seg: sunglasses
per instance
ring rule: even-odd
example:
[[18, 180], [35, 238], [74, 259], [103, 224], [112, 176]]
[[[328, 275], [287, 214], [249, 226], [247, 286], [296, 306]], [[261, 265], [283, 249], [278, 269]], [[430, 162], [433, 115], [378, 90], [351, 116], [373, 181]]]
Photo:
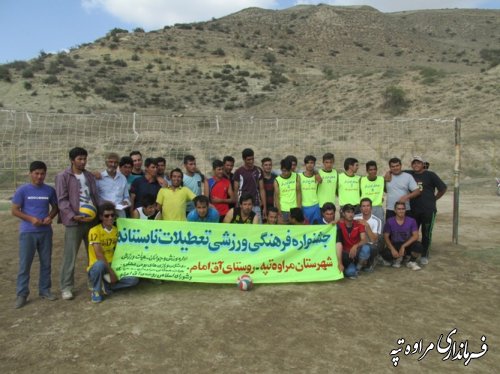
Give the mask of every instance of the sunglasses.
[[103, 217], [106, 218], [115, 217], [115, 214], [103, 214]]

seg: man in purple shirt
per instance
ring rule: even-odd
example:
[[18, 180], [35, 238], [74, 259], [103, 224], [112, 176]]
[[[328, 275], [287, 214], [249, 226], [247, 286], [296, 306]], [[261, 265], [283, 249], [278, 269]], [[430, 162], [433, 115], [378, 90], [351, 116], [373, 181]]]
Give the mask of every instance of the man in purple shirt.
[[239, 168], [238, 168], [234, 174], [234, 191], [237, 191], [237, 202], [244, 195], [250, 195], [253, 199], [254, 205], [252, 210], [257, 214], [260, 223], [262, 223], [262, 217], [266, 215], [266, 198], [263, 180], [263, 175], [262, 170], [254, 165], [254, 150], [247, 148], [242, 151], [242, 157], [244, 164]]
[[416, 222], [413, 218], [406, 216], [406, 206], [404, 202], [399, 201], [394, 204], [395, 216], [387, 219], [384, 228], [384, 238], [386, 246], [381, 254], [386, 265], [391, 261], [394, 268], [399, 268], [404, 258], [408, 258], [407, 267], [413, 270], [421, 270], [416, 261], [423, 251], [423, 247], [419, 241], [418, 228]]
[[19, 231], [19, 269], [16, 288], [16, 309], [21, 308], [26, 304], [29, 293], [30, 270], [36, 251], [40, 262], [39, 296], [52, 302], [58, 298], [51, 293], [51, 265], [52, 243], [52, 229], [51, 225], [53, 218], [58, 214], [56, 191], [44, 183], [47, 170], [46, 164], [41, 161], [33, 161], [30, 165], [30, 175], [31, 183], [26, 184], [17, 189], [12, 200], [12, 206], [11, 211], [13, 215], [21, 219]]
[[86, 150], [80, 147], [76, 147], [70, 150], [69, 155], [71, 166], [60, 173], [56, 177], [55, 183], [59, 209], [60, 211], [59, 220], [65, 227], [64, 250], [60, 277], [62, 297], [65, 301], [73, 299], [74, 274], [74, 269], [77, 255], [82, 239], [87, 249], [88, 247], [88, 232], [95, 223], [95, 221], [79, 214], [80, 204], [90, 204], [97, 208], [98, 204], [98, 197], [96, 183], [94, 176], [89, 172], [85, 170], [88, 154]]

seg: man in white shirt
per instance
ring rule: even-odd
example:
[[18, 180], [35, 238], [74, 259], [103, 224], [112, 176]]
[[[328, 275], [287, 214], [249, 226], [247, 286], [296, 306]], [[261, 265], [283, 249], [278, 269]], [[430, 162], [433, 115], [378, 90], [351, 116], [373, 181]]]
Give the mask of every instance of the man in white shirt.
[[370, 198], [364, 198], [360, 200], [360, 205], [361, 213], [354, 216], [354, 220], [357, 220], [365, 226], [365, 230], [367, 238], [367, 243], [371, 249], [371, 255], [367, 265], [363, 270], [370, 272], [374, 270], [375, 263], [375, 259], [377, 256], [381, 245], [382, 235], [382, 221], [376, 216], [372, 214], [372, 202]]
[[97, 181], [98, 198], [101, 205], [105, 201], [109, 201], [114, 203], [118, 217], [126, 218], [125, 210], [130, 204], [130, 200], [127, 181], [126, 177], [117, 170], [118, 168], [120, 158], [118, 154], [114, 153], [109, 153], [105, 160], [106, 170], [100, 174], [101, 177]]

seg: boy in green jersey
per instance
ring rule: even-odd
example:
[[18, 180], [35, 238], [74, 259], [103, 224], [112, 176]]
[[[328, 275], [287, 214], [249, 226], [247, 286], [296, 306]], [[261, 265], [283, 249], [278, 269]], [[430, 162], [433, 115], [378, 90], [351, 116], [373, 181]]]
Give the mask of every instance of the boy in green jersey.
[[378, 169], [376, 162], [372, 160], [366, 163], [366, 169], [367, 175], [360, 178], [361, 199], [365, 198], [369, 198], [372, 202], [372, 214], [380, 219], [383, 224], [384, 218], [383, 200], [385, 185], [384, 176], [377, 176]]
[[345, 205], [350, 204], [355, 207], [355, 213], [359, 213], [360, 193], [360, 176], [356, 175], [356, 173], [359, 167], [359, 163], [357, 159], [353, 158], [347, 158], [344, 162], [344, 166], [345, 172], [339, 175], [338, 180], [338, 190], [339, 204], [341, 208]]
[[301, 206], [301, 197], [300, 180], [297, 175], [298, 174], [292, 172], [292, 163], [290, 159], [286, 158], [280, 161], [281, 175], [276, 177], [274, 184], [275, 198], [274, 200], [279, 213], [279, 224], [287, 224], [289, 220], [290, 209]]
[[307, 221], [311, 224], [316, 224], [320, 223], [322, 219], [317, 194], [317, 182], [315, 172], [315, 168], [316, 158], [311, 155], [307, 155], [304, 159], [305, 172], [299, 174], [302, 200], [302, 211]]
[[333, 153], [325, 153], [323, 156], [323, 168], [319, 170], [318, 174], [321, 178], [317, 187], [317, 194], [320, 207], [321, 207], [328, 202], [335, 203], [336, 195], [337, 191], [338, 177], [338, 172], [333, 169], [335, 158]]

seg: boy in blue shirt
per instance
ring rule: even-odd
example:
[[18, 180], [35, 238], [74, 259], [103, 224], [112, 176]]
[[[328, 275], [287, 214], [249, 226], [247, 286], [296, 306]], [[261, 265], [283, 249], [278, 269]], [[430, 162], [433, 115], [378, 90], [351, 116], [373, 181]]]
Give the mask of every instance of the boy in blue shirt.
[[30, 270], [36, 251], [38, 251], [40, 263], [39, 296], [50, 301], [58, 299], [51, 292], [51, 283], [52, 221], [58, 212], [56, 192], [54, 188], [44, 183], [47, 170], [46, 164], [41, 161], [33, 161], [30, 165], [30, 175], [31, 183], [26, 184], [17, 189], [12, 200], [12, 206], [11, 211], [13, 215], [21, 219], [19, 231], [19, 270], [17, 279], [16, 290], [17, 295], [15, 309], [21, 308], [26, 304], [29, 293]]

